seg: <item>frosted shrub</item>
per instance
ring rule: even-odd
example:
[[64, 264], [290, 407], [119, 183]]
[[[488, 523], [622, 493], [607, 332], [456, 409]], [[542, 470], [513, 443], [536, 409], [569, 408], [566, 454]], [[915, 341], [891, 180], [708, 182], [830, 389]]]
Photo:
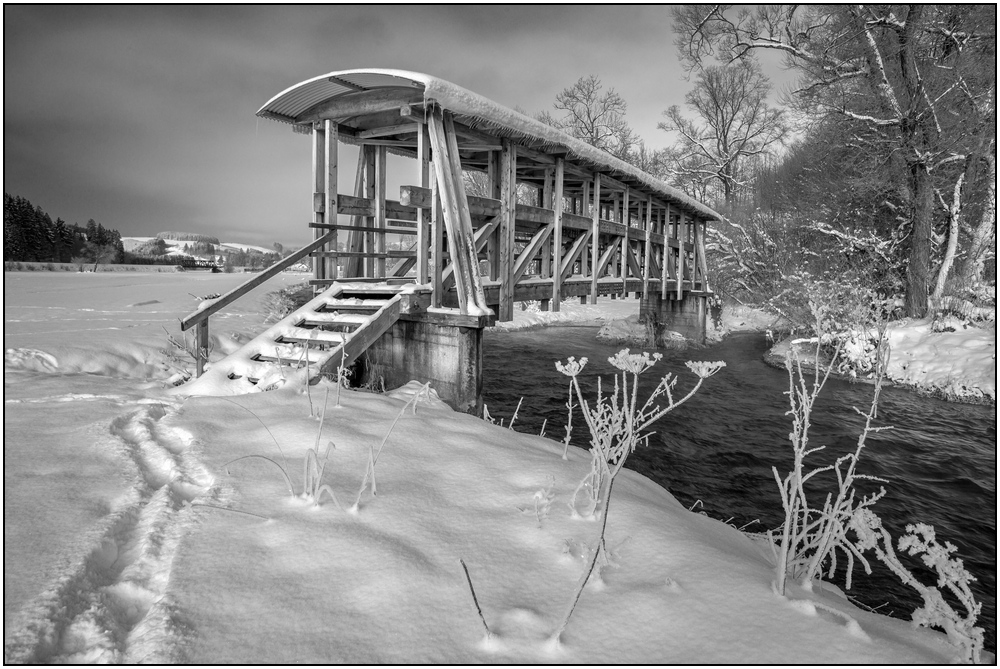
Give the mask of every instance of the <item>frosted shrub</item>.
[[[859, 499], [852, 485], [859, 480], [884, 481], [875, 477], [857, 473], [856, 468], [869, 434], [889, 428], [873, 427], [884, 369], [888, 362], [888, 348], [880, 351], [874, 397], [868, 413], [857, 412], [865, 417], [865, 426], [861, 433], [855, 450], [837, 459], [834, 464], [806, 471], [805, 459], [825, 446], [809, 447], [809, 435], [813, 405], [830, 375], [831, 366], [822, 375], [818, 348], [815, 353], [812, 384], [807, 383], [798, 355], [793, 348], [786, 356], [786, 367], [789, 377], [789, 415], [792, 420], [792, 429], [789, 435], [793, 450], [793, 469], [782, 479], [776, 467], [772, 469], [780, 493], [785, 515], [777, 548], [776, 591], [783, 596], [788, 576], [807, 585], [828, 567], [828, 577], [832, 577], [837, 565], [837, 551], [843, 553], [847, 561], [847, 588], [850, 588], [855, 557], [869, 571], [869, 566], [861, 551], [852, 544], [846, 534], [851, 519], [857, 511], [871, 506], [885, 494], [884, 490]], [[832, 471], [837, 479], [837, 495], [828, 494], [821, 506], [815, 505], [806, 494], [804, 484], [814, 477]]]
[[[653, 366], [662, 358], [662, 354], [631, 354], [629, 349], [624, 349], [608, 360], [620, 373], [615, 375], [613, 391], [605, 396], [602, 380], [598, 377], [598, 394], [593, 406], [584, 399], [578, 378], [588, 359], [569, 358], [566, 363], [556, 362], [556, 369], [571, 378], [571, 392], [575, 392], [578, 404], [591, 436], [591, 470], [575, 489], [570, 506], [574, 513], [582, 517], [593, 517], [607, 496], [611, 481], [620, 471], [629, 455], [651, 435], [644, 431], [654, 422], [692, 397], [706, 378], [713, 375], [725, 366], [724, 362], [687, 362], [687, 366], [699, 377], [696, 386], [683, 398], [675, 401], [673, 393], [677, 380], [671, 373], [666, 374], [641, 407], [637, 406], [639, 376]], [[661, 408], [655, 401], [664, 395], [668, 404]]]

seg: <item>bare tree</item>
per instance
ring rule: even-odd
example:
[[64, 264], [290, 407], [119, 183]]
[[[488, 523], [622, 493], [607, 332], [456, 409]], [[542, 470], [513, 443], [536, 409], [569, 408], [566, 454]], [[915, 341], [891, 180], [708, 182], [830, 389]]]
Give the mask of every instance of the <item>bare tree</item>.
[[740, 164], [748, 158], [767, 154], [787, 136], [787, 129], [783, 111], [769, 106], [766, 99], [770, 89], [770, 82], [761, 72], [758, 64], [750, 60], [741, 60], [726, 66], [708, 66], [699, 71], [694, 89], [686, 95], [686, 105], [694, 111], [701, 122], [685, 118], [677, 105], [672, 106], [663, 113], [667, 120], [658, 124], [659, 129], [680, 134], [680, 138], [675, 148], [675, 161], [670, 169], [675, 175], [696, 181], [717, 181], [723, 192], [726, 204], [731, 204], [736, 191], [746, 184], [740, 173]]
[[627, 102], [611, 88], [602, 94], [602, 84], [596, 75], [590, 75], [580, 79], [572, 86], [559, 93], [553, 106], [558, 111], [564, 112], [558, 119], [544, 112], [538, 119], [565, 131], [572, 136], [607, 152], [616, 157], [627, 161], [638, 142], [638, 138], [625, 120]]
[[[761, 5], [736, 9], [723, 5], [685, 6], [675, 10], [676, 42], [688, 64], [694, 66], [713, 53], [730, 63], [748, 57], [761, 50], [779, 51], [802, 75], [796, 97], [804, 109], [818, 115], [835, 113], [859, 122], [865, 129], [866, 141], [878, 141], [889, 149], [896, 186], [906, 209], [905, 224], [909, 236], [904, 301], [908, 316], [923, 316], [927, 308], [936, 207], [935, 185], [977, 149], [976, 134], [995, 136], [995, 114], [983, 114], [994, 94], [996, 5]], [[988, 161], [986, 155], [977, 155], [974, 161]]]

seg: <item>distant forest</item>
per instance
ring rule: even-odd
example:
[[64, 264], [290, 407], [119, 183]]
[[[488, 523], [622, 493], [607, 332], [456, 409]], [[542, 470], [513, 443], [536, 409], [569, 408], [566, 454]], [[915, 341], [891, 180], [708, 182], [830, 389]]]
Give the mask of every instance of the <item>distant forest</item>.
[[68, 224], [59, 217], [55, 221], [39, 206], [35, 206], [24, 197], [3, 193], [4, 226], [3, 261], [52, 262], [70, 263], [82, 260], [93, 262], [98, 258], [103, 262], [123, 262], [126, 257], [119, 231], [105, 228], [91, 218], [85, 227], [75, 224]]
[[[279, 259], [281, 247], [276, 245], [276, 253], [266, 253], [253, 249], [233, 249], [221, 248], [218, 238], [193, 233], [163, 232], [131, 251], [125, 251], [120, 232], [107, 228], [91, 219], [83, 226], [67, 223], [60, 218], [53, 221], [49, 214], [22, 196], [5, 194], [3, 203], [4, 215], [3, 262], [28, 262], [162, 264], [193, 266], [199, 262], [215, 262], [217, 254], [225, 257], [224, 265], [227, 272], [238, 268], [263, 269]], [[168, 245], [164, 240], [183, 243], [183, 250], [187, 255], [170, 255]]]

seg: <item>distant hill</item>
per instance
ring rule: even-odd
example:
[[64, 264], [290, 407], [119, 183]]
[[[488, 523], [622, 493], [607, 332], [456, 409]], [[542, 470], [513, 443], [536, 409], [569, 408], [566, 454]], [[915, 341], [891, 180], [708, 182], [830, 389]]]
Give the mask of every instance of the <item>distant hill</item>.
[[195, 233], [167, 231], [158, 233], [156, 237], [161, 239], [168, 240], [209, 243], [215, 245], [220, 245], [218, 238], [206, 235]]

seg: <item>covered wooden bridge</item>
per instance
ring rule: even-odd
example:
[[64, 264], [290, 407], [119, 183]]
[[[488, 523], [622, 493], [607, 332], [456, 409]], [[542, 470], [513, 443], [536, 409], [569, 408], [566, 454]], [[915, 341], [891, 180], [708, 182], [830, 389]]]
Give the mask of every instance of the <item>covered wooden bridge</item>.
[[[211, 366], [217, 375], [253, 381], [264, 373], [259, 363], [293, 364], [327, 372], [375, 348], [401, 383], [413, 378], [435, 381], [441, 395], [459, 409], [473, 410], [479, 406], [482, 327], [513, 318], [516, 302], [539, 300], [543, 309], [557, 310], [566, 298], [596, 301], [598, 296], [632, 293], [641, 298], [640, 311], [694, 337], [704, 336], [707, 297], [710, 291], [704, 251], [707, 222], [720, 218], [713, 210], [636, 168], [558, 130], [448, 82], [424, 74], [395, 70], [366, 69], [334, 72], [304, 81], [276, 95], [256, 113], [312, 137], [313, 242], [263, 274], [254, 286], [306, 255], [313, 256], [317, 298], [235, 355]], [[208, 346], [208, 316], [253, 287], [248, 284], [182, 321], [182, 328], [197, 327], [201, 344]], [[340, 164], [340, 143], [358, 146], [356, 166]], [[354, 177], [352, 193], [337, 192], [344, 168]], [[444, 358], [457, 361], [458, 369], [441, 369]]]

